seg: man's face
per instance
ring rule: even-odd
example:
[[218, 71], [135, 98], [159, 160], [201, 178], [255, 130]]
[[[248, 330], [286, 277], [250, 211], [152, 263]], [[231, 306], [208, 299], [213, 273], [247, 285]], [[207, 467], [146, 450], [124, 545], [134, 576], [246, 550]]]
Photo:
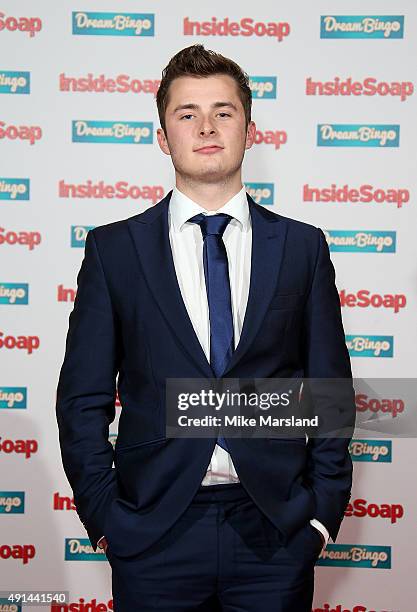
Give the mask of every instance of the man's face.
[[169, 102], [165, 114], [166, 134], [160, 127], [157, 131], [158, 142], [163, 152], [170, 155], [177, 174], [183, 178], [205, 183], [217, 183], [234, 175], [240, 170], [245, 150], [253, 145], [256, 127], [253, 121], [245, 128], [245, 113], [239, 97], [236, 82], [229, 75], [214, 75], [207, 77], [179, 77], [172, 82], [169, 89]]

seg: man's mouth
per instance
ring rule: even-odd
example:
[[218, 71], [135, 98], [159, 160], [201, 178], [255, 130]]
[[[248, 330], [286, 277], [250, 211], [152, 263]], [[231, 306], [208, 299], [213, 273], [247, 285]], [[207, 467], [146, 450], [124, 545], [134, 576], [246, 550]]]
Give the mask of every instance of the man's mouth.
[[203, 154], [211, 154], [216, 153], [222, 150], [223, 148], [219, 146], [215, 145], [208, 145], [195, 150], [195, 152]]

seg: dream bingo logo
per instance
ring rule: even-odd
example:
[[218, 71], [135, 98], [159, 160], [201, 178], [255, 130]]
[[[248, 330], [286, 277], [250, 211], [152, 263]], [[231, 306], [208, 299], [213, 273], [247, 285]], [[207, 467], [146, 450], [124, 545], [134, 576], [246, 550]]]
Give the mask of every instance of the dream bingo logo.
[[364, 184], [357, 187], [352, 187], [347, 184], [340, 186], [333, 183], [327, 187], [314, 187], [307, 184], [303, 185], [303, 202], [310, 202], [339, 203], [361, 203], [382, 204], [384, 203], [395, 204], [397, 208], [402, 208], [403, 204], [410, 202], [410, 191], [405, 188], [391, 188], [383, 189], [370, 184]]
[[65, 561], [96, 561], [98, 560], [107, 561], [107, 557], [105, 555], [103, 550], [99, 548], [95, 552], [88, 538], [65, 538]]
[[0, 282], [0, 304], [13, 305], [27, 305], [29, 302], [29, 283], [12, 283]]
[[350, 441], [349, 448], [350, 454], [353, 461], [361, 462], [382, 463], [392, 463], [392, 441], [390, 440], [355, 439]]
[[404, 16], [380, 15], [379, 16], [371, 15], [366, 16], [362, 15], [327, 15], [321, 16], [320, 27], [320, 37], [333, 39], [338, 38], [397, 39], [404, 37]]
[[24, 71], [0, 71], [0, 94], [30, 94], [30, 72]]
[[9, 32], [16, 32], [16, 31], [28, 33], [30, 37], [34, 37], [37, 33], [41, 31], [42, 27], [42, 20], [37, 17], [22, 17], [6, 16], [4, 12], [0, 12], [0, 34], [5, 30]]
[[0, 387], [0, 409], [27, 409], [27, 387], [7, 387], [3, 386], [5, 387]]
[[400, 135], [400, 125], [390, 124], [319, 124], [317, 127], [317, 146], [324, 147], [399, 147]]
[[96, 226], [74, 225], [71, 228], [71, 234], [70, 243], [72, 248], [83, 248], [85, 245], [85, 241], [88, 232]]
[[396, 231], [386, 230], [388, 231], [378, 230], [339, 230], [325, 229], [324, 232], [330, 251], [335, 252], [347, 252], [388, 253], [396, 253]]
[[106, 184], [103, 180], [96, 183], [89, 179], [85, 183], [81, 184], [66, 183], [64, 180], [60, 180], [58, 188], [58, 198], [64, 198], [97, 199], [111, 199], [124, 200], [128, 199], [137, 200], [141, 199], [146, 200], [151, 200], [153, 204], [160, 200], [164, 194], [164, 188], [160, 185], [147, 186], [131, 185], [126, 181], [117, 181], [114, 185]]
[[249, 84], [252, 94], [252, 99], [276, 99], [277, 95], [277, 76], [250, 76], [249, 79]]
[[369, 568], [391, 569], [391, 546], [386, 546], [351, 544], [329, 544], [322, 551], [316, 565], [324, 566], [343, 567]]
[[210, 21], [191, 21], [189, 17], [185, 17], [183, 21], [183, 34], [186, 36], [229, 36], [236, 37], [238, 36], [249, 37], [253, 36], [274, 38], [281, 43], [290, 33], [290, 24], [287, 22], [255, 22], [254, 19], [248, 17], [242, 18], [238, 21], [232, 21], [227, 17], [221, 20], [216, 17], [212, 17]]
[[360, 335], [348, 334], [350, 335], [345, 335], [346, 343], [350, 356], [355, 357], [386, 358], [392, 358], [394, 355], [394, 336], [374, 335]]
[[[22, 612], [22, 608], [21, 604], [16, 603], [10, 604], [10, 600], [7, 597], [5, 598], [0, 597], [0, 610], [4, 610], [6, 612]], [[61, 611], [56, 611], [59, 612]]]
[[133, 144], [153, 144], [153, 122], [106, 121], [72, 120], [72, 142], [77, 143], [98, 143]]
[[274, 183], [245, 182], [245, 187], [247, 192], [257, 204], [266, 205], [274, 205]]
[[0, 177], [0, 200], [29, 200], [30, 196], [30, 179], [26, 178], [8, 178]]
[[370, 307], [378, 309], [382, 308], [391, 311], [396, 314], [402, 309], [406, 307], [407, 299], [405, 294], [384, 294], [372, 293], [366, 289], [361, 289], [355, 292], [349, 292], [345, 289], [341, 289], [339, 293], [340, 304], [342, 308], [370, 308]]
[[[23, 514], [25, 510], [25, 491], [0, 491], [0, 514]], [[1, 606], [0, 610], [2, 610]]]
[[140, 93], [156, 95], [160, 84], [160, 80], [154, 79], [144, 79], [134, 78], [124, 73], [116, 75], [115, 77], [108, 77], [104, 74], [96, 75], [89, 73], [85, 76], [77, 77], [69, 76], [62, 72], [59, 76], [59, 91], [65, 92], [94, 93], [131, 93], [138, 94]]
[[155, 30], [155, 15], [150, 13], [126, 13], [104, 12], [92, 12], [72, 11], [72, 31], [73, 35], [93, 35], [116, 36], [130, 36], [139, 37], [154, 36]]
[[393, 81], [389, 82], [383, 81], [378, 81], [376, 78], [370, 77], [365, 78], [361, 81], [355, 80], [351, 77], [344, 79], [337, 76], [331, 81], [314, 81], [310, 76], [306, 80], [306, 85], [305, 92], [307, 96], [367, 96], [378, 96], [383, 97], [390, 96], [398, 98], [401, 102], [406, 101], [414, 92], [414, 84], [410, 81]]

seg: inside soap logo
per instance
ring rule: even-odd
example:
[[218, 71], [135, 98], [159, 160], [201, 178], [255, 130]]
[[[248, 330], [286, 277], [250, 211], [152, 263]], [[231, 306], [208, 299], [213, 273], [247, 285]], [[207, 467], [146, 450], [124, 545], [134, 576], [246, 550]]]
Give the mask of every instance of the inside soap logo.
[[368, 357], [375, 358], [386, 357], [390, 358], [393, 357], [394, 347], [394, 336], [370, 335], [346, 335], [345, 337], [349, 355], [353, 357]]
[[392, 294], [388, 293], [384, 294], [372, 293], [366, 289], [362, 289], [355, 292], [350, 292], [344, 289], [339, 291], [340, 306], [348, 308], [366, 308], [370, 307], [375, 308], [382, 308], [392, 310], [392, 312], [396, 314], [407, 305], [407, 299], [405, 294]]
[[349, 445], [349, 451], [353, 461], [379, 463], [392, 463], [392, 441], [388, 440], [352, 439]]
[[[24, 513], [24, 509], [25, 495], [24, 491], [0, 491], [0, 514], [19, 514]], [[0, 610], [2, 610], [1, 606]]]
[[42, 238], [40, 232], [28, 231], [22, 231], [18, 232], [0, 227], [0, 246], [4, 244], [6, 245], [13, 246], [18, 245], [26, 247], [30, 250], [32, 250], [40, 244]]
[[[339, 604], [330, 604], [326, 602], [325, 604], [320, 607], [313, 608], [312, 612], [398, 612], [400, 611], [389, 610], [385, 608], [381, 609], [380, 608], [376, 609], [374, 606], [370, 608], [365, 605], [359, 604], [354, 605], [348, 608], [347, 605]], [[52, 612], [56, 612], [53, 609]]]
[[14, 71], [0, 71], [0, 94], [30, 94], [30, 72]]
[[[68, 601], [65, 605], [58, 603], [52, 603], [50, 608], [47, 609], [51, 612], [109, 612], [115, 610], [112, 598], [106, 601], [98, 599], [95, 597], [89, 600], [85, 597], [79, 597], [78, 600], [73, 599]], [[355, 612], [368, 612], [365, 610], [352, 611]], [[369, 611], [373, 612], [377, 611]], [[0, 611], [1, 612], [1, 606]]]
[[287, 132], [283, 130], [267, 130], [263, 131], [258, 129], [255, 133], [254, 143], [257, 145], [261, 144], [274, 145], [275, 150], [280, 149], [283, 145], [287, 143], [288, 137]]
[[349, 517], [379, 519], [388, 520], [391, 524], [395, 524], [404, 517], [404, 508], [402, 504], [384, 503], [379, 504], [368, 502], [366, 499], [358, 498], [347, 504], [344, 516]]
[[321, 23], [320, 38], [357, 38], [398, 39], [404, 37], [404, 16], [400, 16], [382, 15], [378, 16], [348, 15], [339, 16], [331, 15], [321, 16]]
[[30, 194], [30, 179], [8, 178], [0, 178], [0, 200], [29, 200]]
[[391, 569], [391, 546], [347, 544], [328, 544], [326, 548], [322, 551], [316, 565], [324, 566], [347, 567]]
[[135, 122], [121, 121], [123, 122], [103, 121], [72, 120], [72, 142], [77, 143], [106, 143], [129, 144], [153, 144], [153, 122]]
[[0, 409], [27, 409], [27, 387], [0, 387]]
[[65, 560], [67, 561], [71, 560], [78, 561], [108, 561], [102, 549], [98, 548], [95, 552], [88, 538], [65, 538]]
[[256, 22], [251, 18], [244, 17], [238, 22], [232, 21], [227, 17], [219, 21], [217, 17], [212, 17], [211, 21], [192, 21], [186, 16], [183, 21], [183, 34], [194, 36], [238, 36], [249, 37], [253, 36], [262, 37], [270, 37], [274, 38], [279, 42], [283, 41], [290, 33], [290, 24], [287, 22]]
[[0, 33], [4, 30], [11, 32], [19, 31], [28, 33], [30, 37], [34, 37], [36, 33], [40, 32], [42, 28], [42, 22], [40, 18], [36, 17], [22, 17], [6, 16], [4, 12], [0, 12]]
[[395, 398], [371, 397], [364, 393], [360, 393], [355, 396], [356, 409], [358, 413], [366, 413], [367, 420], [372, 420], [373, 415], [386, 415], [395, 419], [398, 414], [403, 414], [406, 407], [405, 401], [399, 397]]
[[249, 85], [252, 92], [252, 99], [275, 99], [277, 96], [277, 76], [250, 76], [249, 79]]
[[335, 252], [353, 252], [396, 253], [396, 231], [362, 230], [337, 230], [325, 229], [324, 232], [330, 251]]
[[363, 96], [373, 96], [377, 95], [383, 97], [390, 96], [397, 97], [402, 102], [406, 101], [409, 96], [413, 95], [414, 91], [414, 84], [410, 81], [393, 81], [389, 82], [383, 81], [379, 81], [375, 78], [371, 77], [367, 77], [361, 81], [355, 80], [350, 77], [343, 79], [340, 77], [335, 77], [333, 81], [314, 81], [310, 76], [306, 80], [306, 85], [305, 92], [307, 96]]
[[27, 305], [29, 296], [29, 287], [28, 283], [0, 283], [0, 304], [15, 305]]
[[319, 124], [317, 127], [317, 146], [336, 147], [399, 147], [400, 133], [400, 125], [388, 124]]
[[164, 188], [160, 185], [148, 185], [140, 186], [135, 184], [131, 185], [126, 181], [118, 181], [113, 184], [106, 184], [103, 180], [96, 183], [89, 179], [83, 184], [68, 183], [63, 180], [59, 180], [59, 187], [58, 196], [61, 198], [93, 198], [102, 200], [105, 199], [131, 199], [135, 200], [139, 199], [150, 200], [154, 204], [162, 198], [164, 194]]
[[132, 93], [137, 94], [142, 93], [146, 94], [150, 93], [156, 96], [160, 84], [160, 80], [154, 79], [141, 79], [132, 77], [126, 74], [119, 74], [114, 77], [108, 77], [104, 74], [96, 75], [89, 73], [85, 76], [77, 77], [69, 76], [62, 72], [59, 76], [59, 91], [66, 92], [95, 93]]
[[73, 35], [99, 35], [122, 36], [154, 36], [155, 22], [155, 15], [150, 13], [125, 13], [103, 12], [92, 12], [72, 11], [72, 31]]
[[30, 125], [8, 125], [4, 122], [0, 120], [0, 140], [6, 139], [12, 141], [17, 140], [28, 141], [30, 145], [33, 145], [42, 138], [42, 129], [40, 126]]
[[266, 205], [274, 205], [274, 183], [268, 183], [245, 182], [245, 187], [247, 192], [257, 204]]
[[395, 204], [397, 208], [402, 208], [404, 204], [410, 202], [410, 191], [405, 188], [390, 188], [386, 189], [375, 187], [369, 184], [364, 184], [357, 187], [352, 187], [347, 184], [340, 186], [333, 183], [328, 187], [314, 187], [307, 184], [303, 185], [303, 202], [309, 202], [354, 203], [374, 203], [378, 204], [387, 203], [391, 203]]
[[95, 226], [88, 226], [76, 225], [71, 227], [71, 247], [80, 248], [84, 247], [87, 234], [92, 228], [93, 230]]

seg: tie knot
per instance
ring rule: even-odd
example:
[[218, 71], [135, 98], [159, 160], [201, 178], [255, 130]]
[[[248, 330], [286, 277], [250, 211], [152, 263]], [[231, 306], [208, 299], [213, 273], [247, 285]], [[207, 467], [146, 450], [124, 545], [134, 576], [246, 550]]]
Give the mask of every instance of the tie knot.
[[222, 237], [225, 230], [228, 224], [232, 218], [231, 215], [223, 213], [218, 213], [214, 215], [207, 215], [200, 213], [193, 217], [188, 220], [190, 222], [199, 224], [200, 226], [203, 237], [204, 238], [208, 235], [217, 235]]

